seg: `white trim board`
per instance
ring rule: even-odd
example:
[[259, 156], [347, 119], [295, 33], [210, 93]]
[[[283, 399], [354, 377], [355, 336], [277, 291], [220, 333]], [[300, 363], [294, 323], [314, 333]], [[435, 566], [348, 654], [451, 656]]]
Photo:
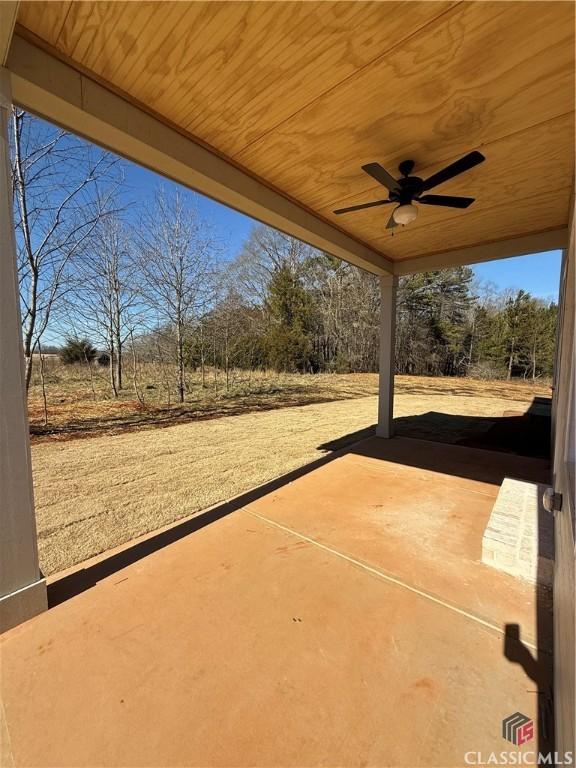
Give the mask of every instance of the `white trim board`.
[[567, 247], [569, 233], [568, 229], [557, 229], [516, 238], [508, 239], [430, 255], [403, 260], [395, 263], [393, 272], [398, 275], [404, 275], [419, 272], [436, 270], [447, 267], [472, 264], [561, 249]]

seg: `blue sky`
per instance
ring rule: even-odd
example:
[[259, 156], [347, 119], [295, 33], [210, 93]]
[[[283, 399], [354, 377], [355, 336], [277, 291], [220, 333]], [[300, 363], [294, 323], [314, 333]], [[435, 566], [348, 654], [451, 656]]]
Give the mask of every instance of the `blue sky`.
[[[535, 296], [549, 300], [557, 300], [561, 260], [561, 250], [500, 260], [472, 266], [479, 280], [493, 282], [500, 291], [509, 288], [523, 289]], [[214, 233], [223, 249], [223, 257], [230, 260], [237, 254], [255, 222], [252, 219], [198, 194], [198, 205], [201, 216], [210, 222], [215, 229]], [[126, 163], [126, 201], [143, 202], [153, 199], [155, 191], [159, 184], [169, 185], [173, 182], [162, 179], [152, 172], [130, 163]]]
[[479, 280], [493, 282], [499, 289], [514, 288], [521, 288], [539, 298], [557, 300], [562, 253], [559, 250], [525, 256], [499, 260], [472, 266]]
[[[234, 258], [239, 252], [256, 221], [208, 198], [197, 194], [199, 215], [214, 227], [214, 235], [222, 249], [222, 258], [226, 260]], [[153, 202], [155, 193], [159, 186], [176, 186], [174, 182], [167, 180], [148, 170], [127, 161], [123, 165], [125, 172], [125, 189], [123, 196], [126, 203], [140, 203]]]

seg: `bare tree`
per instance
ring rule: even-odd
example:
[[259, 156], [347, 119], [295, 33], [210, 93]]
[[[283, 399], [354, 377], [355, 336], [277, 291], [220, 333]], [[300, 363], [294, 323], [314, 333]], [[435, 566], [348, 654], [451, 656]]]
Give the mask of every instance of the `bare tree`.
[[255, 305], [262, 306], [267, 295], [269, 282], [276, 270], [283, 266], [288, 266], [293, 274], [299, 274], [304, 264], [316, 251], [310, 245], [264, 225], [259, 225], [254, 227], [240, 253], [231, 266], [231, 277], [233, 281], [233, 286], [240, 291], [244, 298]]
[[310, 259], [306, 271], [306, 284], [312, 292], [319, 319], [314, 341], [317, 359], [330, 370], [342, 371], [353, 370], [377, 370], [378, 359], [380, 295], [378, 281], [375, 276], [325, 254], [319, 254]]
[[97, 230], [78, 267], [78, 300], [76, 308], [82, 318], [81, 325], [88, 330], [97, 333], [109, 355], [109, 375], [111, 390], [116, 397], [123, 387], [123, 349], [127, 339], [133, 335], [143, 321], [141, 290], [139, 271], [136, 267], [130, 231], [116, 213], [107, 218]]
[[139, 262], [143, 278], [143, 294], [160, 327], [166, 328], [173, 335], [177, 378], [177, 391], [179, 403], [184, 402], [186, 389], [185, 374], [185, 348], [187, 331], [206, 308], [212, 295], [213, 274], [215, 253], [215, 242], [207, 226], [199, 217], [195, 205], [187, 205], [181, 191], [169, 192], [160, 189], [155, 198], [155, 204], [147, 209], [138, 230]]
[[45, 369], [45, 357], [42, 348], [40, 340], [38, 343], [38, 349], [40, 360], [40, 374], [42, 394], [43, 401], [44, 421], [44, 426], [48, 426], [48, 406], [46, 390]]
[[12, 167], [24, 348], [26, 363], [26, 388], [30, 384], [34, 353], [52, 319], [62, 306], [62, 301], [72, 287], [75, 260], [86, 246], [106, 212], [107, 197], [97, 192], [109, 178], [116, 159], [73, 136], [46, 124], [18, 108], [12, 108]]
[[145, 407], [145, 402], [143, 394], [138, 385], [138, 370], [139, 364], [137, 352], [134, 340], [134, 336], [132, 331], [130, 331], [130, 336], [132, 356], [132, 380], [134, 392], [141, 407]]
[[224, 368], [226, 392], [229, 392], [234, 367], [238, 364], [239, 358], [246, 366], [246, 339], [244, 333], [246, 329], [246, 308], [239, 293], [233, 290], [223, 294], [214, 310], [210, 313], [209, 328], [213, 338], [214, 360], [214, 367]]

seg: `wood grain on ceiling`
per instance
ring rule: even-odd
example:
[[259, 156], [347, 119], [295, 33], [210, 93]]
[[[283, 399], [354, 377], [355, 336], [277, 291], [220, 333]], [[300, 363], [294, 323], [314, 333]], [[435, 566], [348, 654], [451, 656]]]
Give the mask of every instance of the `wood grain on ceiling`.
[[[272, 186], [391, 258], [400, 259], [566, 226], [574, 166], [574, 5], [566, 2], [486, 2], [21, 2], [18, 31], [41, 40], [54, 52], [223, 154]], [[337, 217], [331, 212], [338, 207], [385, 197], [387, 192], [359, 169], [363, 163], [377, 160], [394, 173], [401, 159], [414, 158], [418, 175], [427, 176], [471, 149], [481, 149], [488, 161], [437, 189], [438, 193], [473, 195], [478, 201], [467, 211], [422, 206], [417, 222], [393, 233], [384, 229], [391, 209], [383, 207]]]

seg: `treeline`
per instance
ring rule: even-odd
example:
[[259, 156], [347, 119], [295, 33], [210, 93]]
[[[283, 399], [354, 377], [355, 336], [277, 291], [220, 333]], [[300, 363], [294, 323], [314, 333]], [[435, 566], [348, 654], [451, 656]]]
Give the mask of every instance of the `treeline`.
[[[255, 226], [238, 257], [221, 272], [215, 272], [217, 283], [212, 304], [205, 312], [193, 318], [185, 325], [184, 364], [204, 374], [208, 366], [224, 371], [227, 379], [232, 369], [271, 369], [281, 372], [316, 373], [326, 371], [377, 371], [378, 356], [379, 290], [372, 276], [319, 252], [292, 238], [264, 226]], [[143, 360], [153, 360], [159, 353], [169, 356], [173, 337], [171, 324], [165, 324], [138, 339], [138, 351]]]
[[535, 379], [553, 375], [557, 305], [534, 297], [522, 290], [498, 292], [492, 284], [476, 284], [470, 267], [456, 267], [431, 273], [423, 273], [402, 278], [399, 285], [396, 360], [397, 372], [409, 374], [449, 375], [485, 378], [507, 378], [518, 377]]
[[[194, 194], [160, 188], [152, 202], [141, 209], [126, 205], [121, 162], [111, 156], [16, 109], [12, 118], [13, 179], [27, 385], [38, 353], [42, 360], [45, 333], [69, 338], [64, 355], [73, 361], [80, 351], [90, 364], [97, 351], [108, 370], [111, 395], [116, 396], [128, 385], [138, 394], [138, 364], [153, 363], [180, 403], [186, 398], [186, 371], [198, 370], [206, 387], [208, 370], [225, 372], [226, 387], [233, 370], [271, 369], [289, 372], [369, 372], [378, 370], [380, 293], [377, 278], [268, 227], [256, 225], [235, 259], [223, 261], [222, 248], [209, 223], [201, 219]], [[399, 373], [432, 375], [536, 378], [552, 374], [556, 308], [521, 291], [502, 294], [474, 282], [471, 269], [459, 267], [401, 278], [398, 290], [396, 368]], [[126, 355], [130, 359], [131, 382], [124, 382]]]
[[[127, 343], [134, 360], [169, 368], [178, 400], [186, 399], [186, 370], [200, 371], [203, 386], [209, 386], [208, 370], [224, 372], [226, 387], [234, 370], [272, 369], [281, 372], [370, 372], [378, 370], [380, 296], [378, 278], [269, 228], [256, 225], [238, 257], [222, 268], [204, 239], [202, 248], [193, 247], [194, 259], [190, 262], [181, 214], [192, 215], [178, 204], [167, 207], [165, 202], [158, 208], [162, 232], [178, 231], [180, 247], [186, 242], [185, 253], [173, 252], [173, 241], [158, 241], [153, 251], [142, 250], [148, 264], [140, 266], [126, 246], [110, 260], [117, 266], [99, 288], [92, 279], [84, 283], [80, 308], [90, 327], [101, 323], [100, 348], [110, 369], [111, 391], [116, 394], [122, 385], [122, 361]], [[556, 315], [556, 304], [543, 302], [522, 291], [500, 294], [489, 287], [475, 284], [472, 270], [466, 266], [401, 278], [398, 285], [396, 371], [404, 374], [538, 379], [552, 374]], [[125, 298], [121, 304], [111, 286]], [[162, 318], [150, 329], [151, 318]], [[100, 296], [96, 312], [93, 300]]]
[[[185, 364], [195, 369], [204, 369], [208, 363], [223, 370], [265, 368], [289, 372], [372, 372], [378, 370], [380, 295], [377, 277], [317, 251], [282, 234], [260, 226], [255, 228], [240, 255], [228, 268], [223, 296], [204, 314], [186, 327]], [[469, 376], [485, 378], [538, 378], [552, 375], [557, 305], [536, 299], [523, 291], [498, 293], [489, 286], [476, 285], [470, 267], [457, 267], [401, 278], [398, 285], [396, 367], [398, 373], [421, 375]], [[139, 342], [153, 356], [160, 335], [166, 342], [170, 330], [166, 328]]]

